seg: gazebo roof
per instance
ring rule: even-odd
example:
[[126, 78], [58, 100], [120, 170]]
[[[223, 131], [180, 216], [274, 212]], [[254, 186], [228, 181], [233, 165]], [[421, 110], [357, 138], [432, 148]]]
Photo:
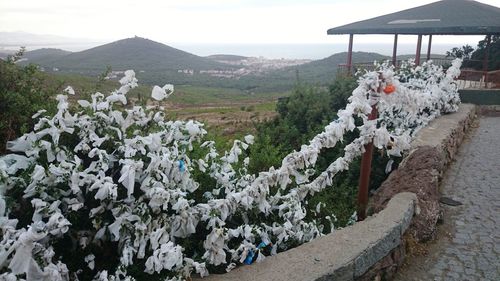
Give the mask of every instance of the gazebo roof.
[[327, 34], [400, 34], [417, 35], [421, 34], [426, 35], [500, 35], [500, 8], [470, 0], [444, 0], [382, 16], [345, 25], [329, 29]]

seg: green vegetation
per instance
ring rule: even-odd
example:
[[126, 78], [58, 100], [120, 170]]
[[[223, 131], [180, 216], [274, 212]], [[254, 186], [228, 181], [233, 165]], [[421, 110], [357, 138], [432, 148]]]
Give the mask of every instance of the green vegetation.
[[[336, 79], [328, 88], [320, 87], [314, 87], [303, 84], [297, 85], [290, 97], [280, 99], [277, 104], [278, 117], [271, 121], [259, 124], [256, 141], [250, 148], [250, 164], [249, 168], [253, 173], [265, 170], [272, 166], [276, 167], [280, 166], [283, 157], [294, 150], [299, 150], [302, 144], [307, 144], [309, 140], [322, 131], [325, 125], [336, 119], [336, 112], [347, 105], [347, 99], [357, 85], [355, 78], [344, 77]], [[311, 219], [334, 215], [336, 219], [332, 217], [335, 226], [345, 226], [350, 220], [352, 215], [356, 208], [356, 198], [359, 174], [359, 161], [355, 161], [346, 172], [342, 172], [335, 177], [332, 187], [316, 194], [308, 199], [311, 209], [306, 212]], [[356, 133], [349, 133], [340, 144], [333, 148], [321, 152], [315, 172], [316, 176], [338, 157], [342, 156], [344, 147], [359, 135]], [[382, 154], [375, 153], [372, 166], [371, 189], [376, 189], [386, 177], [385, 167], [389, 159]], [[315, 208], [320, 202], [322, 207], [318, 213]], [[330, 225], [328, 221], [321, 222], [326, 226]]]
[[[190, 85], [176, 86], [174, 93], [165, 105], [168, 117], [174, 119], [196, 119], [206, 121], [209, 127], [207, 139], [215, 140], [219, 151], [229, 148], [235, 138], [242, 139], [249, 131], [257, 137], [247, 152], [250, 160], [249, 171], [255, 173], [268, 170], [271, 166], [278, 167], [285, 155], [305, 144], [335, 118], [337, 111], [345, 107], [348, 99], [357, 84], [355, 78], [339, 77], [330, 86], [319, 86], [302, 83], [300, 77], [292, 93], [254, 93], [233, 88], [208, 88]], [[32, 114], [43, 107], [53, 111], [55, 94], [70, 84], [78, 93], [70, 99], [79, 99], [97, 91], [108, 92], [118, 87], [117, 81], [104, 80], [108, 69], [96, 79], [73, 74], [53, 75], [39, 72], [35, 66], [18, 67], [14, 63], [22, 53], [0, 65], [0, 97], [2, 101], [0, 115], [0, 130], [11, 135], [2, 136], [2, 143], [32, 128]], [[324, 232], [351, 223], [356, 204], [357, 185], [359, 174], [359, 161], [354, 161], [348, 170], [337, 175], [331, 187], [307, 197], [305, 221], [315, 221], [324, 226]], [[75, 251], [81, 258], [91, 252], [99, 252], [95, 260], [97, 269], [112, 268], [118, 263], [117, 243], [93, 244], [88, 248], [71, 249], [70, 234], [51, 245], [72, 272], [84, 268], [81, 274], [82, 279], [91, 279], [94, 273], [79, 260], [73, 258]], [[343, 142], [333, 148], [322, 151], [314, 171], [313, 177], [324, 171], [329, 164], [343, 154], [344, 146], [358, 136], [356, 132], [345, 135]], [[186, 256], [201, 259], [196, 249], [200, 249], [209, 229], [200, 224], [196, 232], [188, 238], [177, 238], [176, 243], [183, 246]], [[13, 211], [20, 220], [20, 224], [26, 226], [32, 219], [33, 207], [22, 194], [23, 188], [13, 189], [8, 196], [20, 199], [12, 201], [18, 206]], [[244, 218], [236, 215], [227, 220], [226, 227], [235, 227], [242, 224], [245, 219], [270, 225], [281, 219], [276, 216], [263, 217], [258, 211], [246, 213]], [[212, 177], [198, 171], [194, 172], [194, 177], [201, 187], [187, 198], [201, 202], [206, 191], [212, 191], [216, 183]], [[374, 154], [371, 188], [376, 188], [386, 177], [384, 170], [388, 158]], [[92, 228], [94, 223], [84, 211], [71, 213], [68, 217], [74, 232]], [[166, 271], [160, 274], [150, 275], [143, 272], [144, 262], [139, 260], [127, 272], [141, 280], [147, 278], [157, 281], [174, 273]], [[151, 93], [151, 86], [140, 86], [128, 94], [132, 103], [146, 101]], [[73, 148], [79, 140], [75, 135], [64, 134], [60, 143]], [[190, 159], [198, 159], [208, 152], [196, 143]], [[113, 220], [112, 213], [108, 212], [95, 222]], [[211, 272], [224, 272], [223, 266], [208, 266]], [[96, 198], [94, 193], [87, 192], [85, 200], [90, 203]], [[115, 144], [105, 143], [102, 147], [111, 151], [116, 149]], [[81, 153], [83, 162], [90, 163], [91, 158], [85, 153]], [[130, 127], [128, 136], [137, 134], [134, 127]], [[116, 175], [120, 169], [115, 166], [109, 175]], [[287, 247], [297, 246], [295, 241], [289, 241]], [[48, 161], [42, 157], [40, 161], [47, 167]], [[154, 128], [154, 124], [149, 124], [144, 130]], [[241, 241], [234, 241], [229, 246], [233, 247]], [[31, 176], [25, 173], [27, 183]], [[59, 190], [55, 185], [51, 192]], [[266, 249], [266, 256], [271, 253]]]
[[[339, 53], [323, 59], [304, 64], [271, 71], [252, 74], [237, 78], [225, 78], [212, 76], [206, 73], [200, 73], [200, 70], [235, 70], [241, 67], [217, 62], [216, 58], [229, 61], [242, 59], [246, 57], [230, 55], [215, 55], [208, 57], [200, 57], [147, 39], [136, 37], [118, 41], [79, 52], [71, 53], [56, 49], [41, 49], [26, 53], [27, 60], [22, 63], [34, 63], [43, 67], [48, 72], [55, 72], [60, 73], [96, 76], [108, 67], [115, 71], [134, 69], [141, 83], [151, 85], [163, 85], [169, 83], [179, 86], [189, 86], [193, 87], [235, 89], [249, 94], [254, 93], [284, 92], [289, 91], [293, 88], [297, 81], [306, 81], [313, 85], [326, 86], [334, 80], [339, 64], [345, 64], [347, 53]], [[388, 59], [388, 57], [376, 53], [357, 52], [353, 54], [353, 62], [370, 62]], [[190, 74], [182, 73], [183, 70], [194, 71]]]
[[452, 48], [451, 50], [446, 52], [446, 57], [461, 58], [466, 59], [470, 59], [471, 55], [474, 50], [475, 49], [471, 46], [467, 44], [459, 48], [457, 47]]
[[[461, 47], [456, 47], [447, 52], [447, 57], [463, 58], [471, 61], [465, 61], [463, 67], [469, 67], [478, 70], [483, 70], [483, 61], [486, 55], [487, 44], [488, 40], [488, 35], [483, 40], [479, 41], [476, 50], [469, 45], [465, 45]], [[491, 40], [489, 47], [488, 54], [488, 62], [487, 71], [500, 70], [500, 35], [493, 35], [490, 40]]]
[[[169, 117], [175, 119], [195, 119], [205, 122], [210, 133], [209, 139], [215, 139], [224, 148], [229, 148], [235, 138], [240, 138], [249, 133], [256, 135], [256, 142], [250, 149], [250, 170], [255, 173], [279, 166], [284, 156], [306, 143], [336, 117], [337, 110], [345, 107], [348, 98], [357, 84], [354, 78], [340, 77], [328, 86], [322, 86], [321, 79], [334, 80], [334, 71], [317, 81], [314, 86], [299, 81], [314, 81], [315, 72], [323, 72], [336, 69], [337, 65], [345, 60], [345, 53], [335, 55], [325, 59], [284, 71], [259, 78], [265, 81], [275, 81], [273, 87], [282, 82], [297, 84], [292, 92], [256, 92], [234, 88], [220, 88], [191, 85], [176, 85], [174, 94], [167, 100], [166, 110]], [[336, 178], [332, 188], [316, 194], [307, 200], [314, 202], [308, 206], [316, 207], [320, 202], [323, 207], [319, 213], [315, 209], [308, 210], [308, 216], [323, 217], [334, 214], [336, 218], [335, 226], [343, 226], [348, 222], [355, 208], [355, 200], [359, 170], [359, 163], [354, 163], [349, 171], [339, 174]], [[68, 85], [73, 86], [77, 94], [73, 99], [79, 99], [97, 91], [108, 92], [118, 87], [117, 81], [103, 80], [107, 71], [101, 74], [98, 79], [75, 74], [61, 74], [55, 75], [40, 73], [32, 66], [18, 68], [11, 63], [5, 63], [11, 68], [35, 71], [51, 88], [60, 90]], [[335, 159], [343, 154], [344, 145], [340, 144], [335, 148], [324, 151], [318, 162], [316, 174], [320, 173]], [[374, 174], [371, 188], [376, 188], [385, 178], [384, 168], [388, 159], [376, 154], [374, 161]], [[133, 103], [147, 100], [151, 93], [151, 86], [142, 85], [128, 93]], [[377, 54], [354, 53], [355, 61], [371, 61]], [[344, 139], [344, 143], [348, 143], [357, 136], [353, 132]], [[26, 117], [31, 117], [33, 110], [41, 108], [35, 106], [30, 112]], [[23, 124], [29, 124], [31, 118], [24, 118]], [[329, 226], [331, 222], [321, 222]], [[49, 94], [55, 96], [55, 90]], [[386, 57], [379, 56], [380, 61]], [[19, 129], [17, 135], [24, 131]], [[52, 99], [45, 97], [44, 101]], [[228, 81], [239, 81], [224, 79]]]
[[47, 84], [44, 75], [38, 71], [36, 66], [32, 65], [22, 67], [18, 67], [15, 63], [20, 59], [24, 52], [22, 48], [18, 53], [10, 57], [5, 61], [0, 60], [0, 154], [5, 153], [6, 143], [18, 137], [22, 134], [31, 130], [33, 126], [32, 115], [40, 110], [45, 109], [50, 112], [55, 110], [55, 96], [58, 88]]
[[[487, 69], [488, 71], [495, 70], [500, 70], [500, 35], [495, 35], [491, 37], [491, 42], [489, 47], [488, 58], [488, 64]], [[479, 41], [477, 48], [472, 54], [471, 57], [472, 60], [483, 60], [486, 54], [487, 37], [483, 40]], [[476, 65], [476, 68], [482, 69], [483, 66], [481, 61], [480, 65]]]
[[[275, 115], [275, 106], [277, 98], [288, 96], [289, 92], [259, 93], [254, 93], [232, 88], [214, 88], [186, 85], [175, 85], [175, 94], [168, 98], [165, 105], [167, 114], [170, 118], [186, 120], [193, 119], [205, 122], [207, 127], [215, 133], [222, 136], [226, 139], [225, 143], [229, 146], [235, 137], [255, 132], [253, 123], [272, 119]], [[51, 89], [49, 97], [41, 100], [54, 102], [54, 96], [68, 86], [72, 86], [76, 94], [69, 97], [71, 103], [75, 104], [78, 99], [88, 98], [93, 93], [98, 92], [107, 93], [119, 87], [119, 83], [115, 80], [105, 80], [104, 78], [109, 70], [105, 71], [98, 76], [91, 77], [78, 74], [64, 73], [51, 73], [41, 72], [33, 65], [18, 67], [11, 62], [2, 64], [2, 71], [29, 70], [33, 72], [46, 89]], [[150, 98], [152, 86], [144, 85], [140, 82], [140, 86], [130, 91], [128, 95], [131, 104], [141, 104]], [[8, 139], [14, 138], [26, 130], [17, 130], [17, 134], [7, 129], [1, 132], [11, 135]], [[30, 118], [34, 112], [28, 110], [27, 119], [19, 120], [29, 129]], [[5, 73], [3, 82], [7, 83], [7, 79], [17, 80]], [[3, 140], [2, 151], [4, 151], [6, 140]], [[9, 111], [3, 112], [12, 112], [15, 108], [9, 107]]]
[[[281, 98], [278, 102], [276, 108], [279, 116], [272, 121], [258, 125], [258, 137], [256, 141], [256, 145], [264, 145], [259, 143], [262, 137], [262, 142], [270, 142], [271, 149], [276, 149], [279, 155], [285, 155], [294, 150], [299, 149], [302, 144], [306, 143], [314, 136], [323, 130], [324, 126], [336, 118], [336, 112], [345, 106], [348, 98], [351, 94], [356, 85], [355, 79], [350, 78], [337, 79], [328, 89], [310, 86], [305, 84], [301, 84], [297, 85], [293, 92], [289, 97]], [[256, 170], [263, 165], [251, 162], [251, 167]], [[281, 163], [267, 163], [263, 168], [268, 168]]]
[[[275, 101], [280, 97], [287, 96], [289, 92], [279, 92], [253, 93], [233, 88], [220, 88], [185, 85], [175, 86], [175, 93], [166, 102], [176, 108], [187, 108], [191, 109], [209, 107], [232, 107], [243, 104], [265, 104]], [[55, 74], [45, 74], [47, 82], [54, 86], [59, 85], [71, 85], [77, 94], [75, 98], [80, 98], [80, 96], [98, 91], [103, 92], [109, 92], [117, 88], [119, 84], [116, 80], [106, 80], [77, 74], [59, 73]], [[139, 79], [140, 86], [130, 91], [129, 96], [134, 100], [148, 99], [150, 97], [152, 86], [143, 83]]]
[[[333, 82], [336, 77], [339, 65], [346, 63], [347, 57], [347, 53], [345, 52], [334, 54], [324, 59], [313, 61], [309, 63], [280, 70], [277, 71], [271, 75], [271, 79], [278, 79], [281, 77], [290, 79], [297, 77], [299, 81], [303, 81], [311, 84], [328, 85]], [[368, 62], [380, 61], [389, 59], [389, 57], [375, 53], [363, 52], [353, 52], [352, 58], [353, 63]]]
[[238, 103], [257, 102], [264, 102], [277, 99], [287, 94], [283, 92], [252, 93], [238, 89], [232, 88], [210, 88], [198, 86], [182, 85], [175, 88], [175, 94], [170, 97], [170, 102], [175, 104], [195, 106], [204, 105], [230, 105]]
[[[299, 82], [303, 81], [311, 85], [322, 86], [327, 86], [335, 80], [337, 74], [338, 66], [346, 62], [347, 53], [344, 52], [335, 54], [323, 59], [300, 65], [281, 69], [258, 75], [250, 75], [244, 76], [239, 79], [220, 78], [196, 76], [191, 77], [191, 83], [198, 85], [204, 85], [212, 87], [226, 87], [240, 89], [248, 92], [261, 93], [290, 91]], [[389, 59], [389, 57], [374, 53], [358, 52], [353, 52], [353, 62], [367, 62], [380, 61]]]
[[76, 95], [69, 98], [78, 99], [87, 96], [98, 91], [101, 92], [108, 92], [113, 90], [117, 88], [118, 83], [115, 81], [104, 80], [104, 79], [97, 77], [91, 77], [74, 74], [61, 74], [56, 75], [44, 74], [48, 83], [54, 86], [59, 85], [65, 86], [70, 86], [74, 88]]

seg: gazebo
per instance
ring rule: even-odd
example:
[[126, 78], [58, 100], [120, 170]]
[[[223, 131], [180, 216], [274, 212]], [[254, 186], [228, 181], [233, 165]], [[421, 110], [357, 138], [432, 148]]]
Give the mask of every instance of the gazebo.
[[[429, 40], [427, 54], [427, 61], [430, 57], [433, 35], [486, 35], [487, 39], [485, 56], [483, 60], [483, 69], [482, 73], [487, 81], [488, 51], [492, 35], [500, 35], [500, 8], [470, 0], [444, 0], [382, 16], [329, 29], [326, 34], [350, 34], [347, 61], [347, 69], [351, 74], [352, 63], [353, 38], [355, 34], [389, 34], [394, 35], [394, 41], [392, 57], [392, 63], [396, 66], [396, 60], [398, 41], [398, 35], [418, 35], [415, 57], [416, 64], [420, 63], [422, 39], [423, 35], [429, 35]], [[361, 164], [360, 178], [358, 196], [358, 218], [362, 220], [366, 217], [366, 208], [368, 201], [368, 189], [371, 166], [371, 160], [373, 152], [373, 144], [366, 144]], [[376, 107], [374, 104], [369, 119], [374, 119], [376, 115]]]
[[427, 60], [430, 59], [432, 40], [432, 35], [487, 35], [487, 41], [486, 53], [483, 63], [483, 68], [487, 67], [488, 49], [492, 35], [500, 35], [500, 8], [493, 6], [470, 0], [444, 0], [425, 5], [345, 25], [329, 29], [326, 33], [330, 35], [339, 34], [349, 34], [349, 43], [347, 61], [346, 63], [349, 71], [352, 69], [352, 58], [353, 38], [355, 34], [389, 34], [394, 35], [394, 41], [392, 57], [393, 64], [396, 65], [396, 60], [398, 40], [398, 35], [418, 35], [415, 57], [415, 63], [420, 64], [422, 40], [422, 35], [429, 35], [429, 40], [427, 54]]

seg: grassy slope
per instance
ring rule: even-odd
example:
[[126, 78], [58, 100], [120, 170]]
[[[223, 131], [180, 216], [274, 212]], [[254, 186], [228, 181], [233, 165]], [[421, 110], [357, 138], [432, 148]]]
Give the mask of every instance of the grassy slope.
[[[253, 123], [268, 120], [276, 115], [275, 106], [278, 98], [289, 95], [289, 92], [259, 93], [252, 94], [242, 90], [227, 88], [212, 88], [180, 85], [175, 87], [175, 92], [166, 100], [165, 105], [167, 114], [170, 118], [183, 120], [194, 119], [204, 122], [215, 133], [230, 138], [254, 132]], [[79, 99], [86, 98], [97, 91], [106, 94], [120, 86], [117, 81], [105, 81], [98, 83], [96, 78], [73, 74], [42, 74], [48, 78], [47, 82], [58, 87], [61, 92], [66, 86], [72, 86], [77, 94], [69, 99], [74, 103]], [[140, 100], [149, 100], [151, 93], [152, 86], [141, 85], [129, 92], [128, 97], [132, 103], [136, 103]]]
[[[288, 95], [288, 92], [251, 93], [237, 89], [231, 88], [220, 88], [185, 85], [175, 86], [175, 93], [168, 98], [168, 103], [178, 107], [221, 106], [239, 106], [247, 104], [264, 103], [276, 100], [280, 97]], [[98, 83], [96, 78], [75, 74], [68, 74], [61, 73], [57, 74], [46, 74], [49, 82], [59, 86], [62, 89], [69, 85], [73, 87], [78, 94], [87, 94], [99, 91], [105, 93], [109, 92], [119, 87], [119, 83], [113, 80], [109, 80]], [[139, 96], [142, 98], [149, 98], [151, 94], [152, 86], [142, 84], [139, 78], [139, 87], [131, 91], [128, 95], [133, 99]]]
[[286, 95], [286, 92], [255, 93], [250, 93], [238, 89], [226, 88], [211, 88], [195, 86], [178, 86], [176, 89], [176, 94], [172, 96], [172, 102], [182, 105], [227, 105], [235, 105], [249, 103], [254, 103], [270, 101]]

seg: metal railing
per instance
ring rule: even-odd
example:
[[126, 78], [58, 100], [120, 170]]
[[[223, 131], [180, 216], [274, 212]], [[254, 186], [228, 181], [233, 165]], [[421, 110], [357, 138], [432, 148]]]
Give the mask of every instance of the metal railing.
[[[480, 60], [472, 60], [464, 60], [462, 64], [460, 76], [456, 79], [459, 89], [500, 89], [500, 70], [494, 70], [488, 71], [480, 70], [484, 62]], [[366, 70], [371, 71], [375, 69], [375, 66], [373, 62], [356, 62], [350, 67], [346, 64], [339, 64], [337, 70], [337, 76], [348, 76], [360, 70]], [[431, 58], [433, 64], [441, 66], [446, 70], [451, 64], [452, 58], [444, 58]], [[396, 67], [400, 67], [402, 60], [397, 60]]]

